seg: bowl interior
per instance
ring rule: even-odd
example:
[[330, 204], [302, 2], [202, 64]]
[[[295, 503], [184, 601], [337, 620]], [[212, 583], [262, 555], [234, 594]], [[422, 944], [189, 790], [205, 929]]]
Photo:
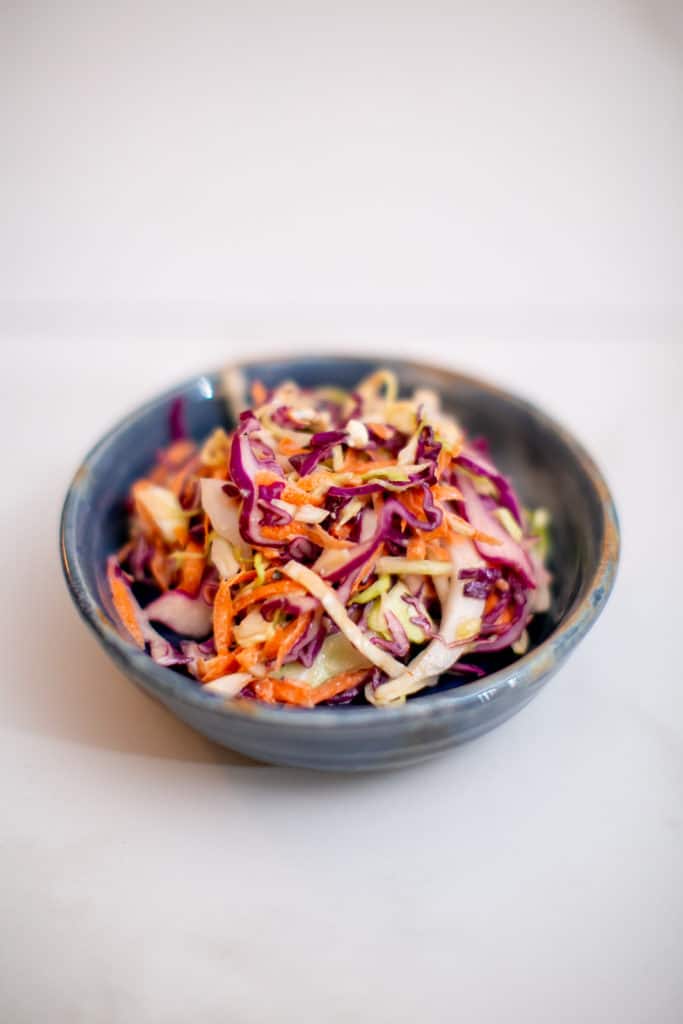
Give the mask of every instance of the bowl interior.
[[[524, 505], [547, 507], [552, 517], [552, 552], [549, 566], [554, 578], [550, 611], [535, 618], [530, 630], [533, 647], [550, 635], [585, 591], [597, 568], [604, 536], [604, 511], [589, 467], [579, 447], [551, 421], [523, 401], [473, 379], [426, 366], [388, 361], [405, 393], [417, 387], [433, 388], [441, 394], [444, 407], [458, 418], [471, 436], [483, 435], [489, 440], [495, 462], [513, 480]], [[199, 441], [218, 425], [231, 426], [218, 374], [207, 374], [181, 385], [147, 404], [118, 425], [93, 449], [76, 478], [72, 494], [69, 561], [77, 559], [83, 583], [110, 621], [114, 621], [104, 578], [105, 557], [124, 542], [126, 527], [125, 497], [131, 483], [147, 471], [158, 450], [169, 443], [169, 413], [172, 402], [181, 397], [188, 432]], [[302, 358], [243, 365], [248, 382], [258, 378], [268, 386], [290, 377], [302, 385], [333, 384], [350, 390], [378, 365], [372, 360], [327, 358]], [[508, 652], [489, 656], [488, 671], [496, 671], [516, 658]], [[449, 676], [428, 694], [457, 685]]]

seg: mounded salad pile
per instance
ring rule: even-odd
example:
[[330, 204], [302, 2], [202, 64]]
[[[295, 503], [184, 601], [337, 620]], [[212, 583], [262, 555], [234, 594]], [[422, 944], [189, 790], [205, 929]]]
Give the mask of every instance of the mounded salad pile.
[[350, 393], [327, 386], [307, 391], [288, 381], [271, 390], [256, 382], [251, 389], [251, 407], [242, 411], [232, 433], [218, 427], [200, 447], [182, 434], [182, 409], [172, 411], [173, 440], [148, 475], [131, 487], [129, 540], [106, 567], [113, 603], [127, 635], [161, 665], [179, 667], [212, 693], [306, 707], [367, 701], [376, 706], [396, 706], [450, 672], [465, 680], [486, 674], [476, 656], [509, 648], [522, 655], [529, 644], [527, 628], [534, 614], [549, 607], [549, 576], [544, 566], [549, 518], [544, 510], [524, 511], [511, 484], [490, 461], [485, 443], [469, 441], [432, 391], [416, 391], [410, 399], [399, 398], [395, 375], [380, 369]]

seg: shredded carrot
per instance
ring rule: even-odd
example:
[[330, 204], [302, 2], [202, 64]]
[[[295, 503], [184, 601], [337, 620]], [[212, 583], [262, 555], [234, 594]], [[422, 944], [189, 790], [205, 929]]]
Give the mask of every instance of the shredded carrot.
[[355, 449], [348, 449], [342, 467], [342, 472], [348, 472], [365, 473], [371, 470], [376, 470], [386, 468], [394, 468], [399, 465], [395, 459], [383, 460], [378, 460], [368, 459], [365, 454]]
[[426, 551], [426, 542], [424, 537], [420, 534], [408, 541], [406, 552], [406, 557], [410, 559], [424, 559]]
[[291, 621], [286, 625], [277, 630], [273, 637], [266, 641], [263, 648], [264, 659], [269, 660], [275, 656], [275, 669], [279, 670], [285, 658], [307, 631], [313, 617], [313, 612], [308, 612]]
[[372, 423], [371, 426], [373, 434], [377, 435], [382, 440], [386, 440], [390, 439], [392, 435], [392, 431], [387, 425], [379, 423]]
[[123, 579], [116, 574], [115, 565], [111, 562], [107, 569], [107, 577], [114, 606], [121, 621], [138, 648], [144, 649], [145, 643], [142, 629], [138, 620], [135, 606], [129, 590]]
[[[450, 555], [448, 549], [442, 546], [439, 541], [426, 544], [425, 557], [432, 561], [450, 561]], [[448, 543], [454, 543], [456, 539], [455, 538]]]
[[258, 574], [253, 570], [245, 570], [238, 573], [234, 576], [230, 577], [228, 581], [231, 587], [240, 584], [245, 584], [254, 580]]
[[191, 539], [184, 552], [192, 556], [183, 559], [178, 587], [193, 597], [198, 593], [206, 564], [206, 560], [203, 556], [204, 546]]
[[252, 544], [251, 546], [254, 552], [259, 552], [267, 561], [277, 561], [280, 555], [280, 552], [278, 548], [274, 548], [261, 545]]
[[369, 557], [357, 575], [351, 588], [351, 594], [356, 593], [364, 583], [372, 572], [377, 561], [384, 554], [384, 544], [380, 544]]
[[481, 531], [476, 531], [474, 534], [474, 540], [484, 543], [496, 546], [501, 545], [503, 542], [498, 538], [489, 535]]
[[499, 594], [495, 593], [489, 593], [486, 599], [484, 609], [484, 614], [487, 615], [494, 609], [498, 602], [499, 598]]
[[230, 588], [231, 584], [229, 579], [221, 581], [214, 600], [213, 611], [213, 625], [214, 639], [216, 650], [219, 655], [227, 654], [233, 637], [233, 605]]
[[199, 659], [197, 666], [197, 672], [200, 682], [207, 683], [233, 671], [238, 667], [237, 659], [233, 654], [221, 654], [207, 660]]
[[261, 381], [255, 380], [251, 386], [251, 392], [252, 400], [255, 406], [263, 405], [267, 400], [268, 395], [267, 390]]
[[233, 614], [237, 614], [250, 604], [284, 594], [290, 594], [294, 593], [301, 594], [306, 593], [300, 585], [289, 579], [284, 579], [264, 584], [240, 593], [233, 602]]
[[511, 606], [508, 604], [498, 618], [497, 622], [505, 625], [509, 625], [512, 621], [513, 617], [513, 612]]
[[168, 558], [164, 550], [159, 541], [157, 541], [154, 552], [150, 560], [150, 571], [157, 585], [164, 591], [170, 587], [171, 577]]
[[448, 500], [453, 500], [462, 501], [463, 497], [462, 494], [458, 488], [454, 486], [446, 484], [438, 484], [431, 487], [431, 492], [434, 498], [439, 501]]
[[[318, 506], [323, 505], [323, 499], [319, 497], [307, 493], [298, 486], [290, 484], [286, 484], [282, 492], [281, 500], [299, 506], [310, 504]], [[282, 482], [282, 478], [272, 471], [266, 470], [259, 470], [254, 475], [254, 482], [258, 485], [269, 485], [273, 483]]]
[[314, 688], [313, 696], [315, 704], [328, 700], [342, 693], [359, 685], [369, 674], [370, 669], [364, 669], [353, 672], [343, 672], [327, 680], [323, 683]]
[[254, 682], [253, 689], [256, 696], [265, 703], [275, 703], [274, 692], [274, 681], [268, 677]]
[[243, 648], [235, 652], [235, 659], [240, 667], [243, 671], [250, 672], [254, 667], [262, 662], [262, 645], [258, 644], [250, 647]]
[[286, 436], [282, 436], [277, 442], [278, 453], [286, 456], [298, 454], [303, 454], [307, 453], [308, 449], [302, 448], [292, 439]]
[[281, 477], [277, 474], [269, 470], [259, 470], [254, 473], [254, 483], [257, 485], [269, 485], [269, 484], [281, 481]]
[[302, 536], [318, 546], [325, 548], [340, 549], [347, 549], [353, 547], [351, 543], [334, 538], [317, 524], [307, 524], [293, 521], [285, 525], [277, 527], [269, 526], [262, 527], [261, 531], [266, 540], [271, 540], [275, 541], [288, 539], [292, 537]]
[[437, 458], [436, 476], [439, 481], [445, 472], [450, 466], [453, 456], [451, 452], [450, 452], [442, 445], [441, 449]]
[[336, 478], [329, 470], [320, 469], [304, 477], [299, 478], [296, 484], [297, 487], [305, 491], [311, 491], [320, 488], [326, 488], [333, 485]]
[[282, 500], [298, 506], [309, 504], [318, 507], [323, 505], [324, 499], [315, 495], [302, 491], [297, 487], [290, 485], [285, 487], [282, 493]]
[[269, 677], [257, 681], [254, 685], [254, 691], [259, 698], [271, 702], [276, 701], [304, 707], [312, 707], [359, 685], [368, 675], [370, 670], [366, 668], [352, 672], [343, 672], [312, 688], [301, 681], [285, 680]]

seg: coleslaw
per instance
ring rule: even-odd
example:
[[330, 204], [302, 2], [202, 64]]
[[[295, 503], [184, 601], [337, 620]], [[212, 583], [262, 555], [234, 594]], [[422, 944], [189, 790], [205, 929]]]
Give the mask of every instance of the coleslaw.
[[443, 411], [436, 393], [419, 389], [410, 398], [400, 397], [395, 374], [381, 368], [350, 393], [333, 387], [303, 388], [288, 380], [271, 389], [256, 381], [245, 409], [243, 382], [234, 372], [224, 382], [238, 424], [231, 432], [219, 426], [200, 446], [184, 434], [181, 407], [171, 409], [171, 441], [148, 474], [131, 487], [128, 539], [106, 568], [114, 608], [127, 637], [159, 663], [190, 675], [199, 686], [226, 699], [245, 698], [310, 708], [323, 704], [366, 703], [394, 707], [437, 683], [446, 672], [463, 681], [485, 675], [482, 656], [504, 650], [519, 655], [527, 651], [531, 619], [549, 607], [548, 513], [524, 510], [510, 481], [495, 467], [484, 441], [470, 441], [454, 417]]

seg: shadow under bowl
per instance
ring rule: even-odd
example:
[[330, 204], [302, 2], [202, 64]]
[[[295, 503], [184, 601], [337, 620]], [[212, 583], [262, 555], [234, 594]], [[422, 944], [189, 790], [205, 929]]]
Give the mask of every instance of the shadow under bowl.
[[[149, 469], [159, 449], [169, 443], [169, 409], [181, 398], [189, 433], [197, 441], [228, 420], [218, 373], [212, 372], [190, 378], [131, 413], [96, 444], [76, 473], [66, 496], [61, 523], [61, 549], [64, 573], [75, 604], [107, 653], [139, 685], [192, 727], [218, 743], [265, 762], [328, 770], [356, 771], [394, 767], [415, 763], [494, 728], [528, 703], [560, 666], [595, 621], [613, 588], [618, 561], [619, 533], [615, 508], [606, 483], [589, 455], [567, 431], [526, 401], [476, 379], [433, 366], [395, 360], [383, 362], [396, 373], [402, 389], [431, 388], [440, 392], [445, 409], [454, 413], [470, 435], [488, 438], [495, 461], [513, 481], [525, 505], [548, 507], [552, 517], [552, 600], [550, 610], [532, 621], [530, 651], [521, 658], [503, 654], [489, 676], [465, 685], [450, 677], [396, 709], [355, 706], [302, 709], [244, 700], [228, 702], [201, 689], [194, 680], [158, 665], [119, 634], [105, 578], [106, 557], [124, 542], [126, 527], [124, 500], [131, 483]], [[289, 377], [304, 386], [330, 384], [349, 389], [378, 366], [373, 360], [327, 357], [248, 362], [240, 366], [249, 382], [257, 378], [269, 386]]]

